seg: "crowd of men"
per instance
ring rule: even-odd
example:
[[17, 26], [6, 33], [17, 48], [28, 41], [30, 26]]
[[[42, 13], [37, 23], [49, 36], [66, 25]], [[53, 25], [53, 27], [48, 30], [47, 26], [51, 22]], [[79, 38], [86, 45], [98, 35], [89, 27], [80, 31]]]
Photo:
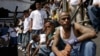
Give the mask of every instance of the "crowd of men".
[[[18, 21], [16, 25], [10, 24], [9, 28], [5, 23], [4, 26], [0, 25], [0, 47], [13, 47], [17, 46], [19, 50], [22, 50], [25, 55], [30, 56], [37, 56], [35, 55], [44, 56], [95, 56], [96, 54], [96, 44], [91, 40], [94, 39], [96, 36], [96, 34], [99, 30], [100, 32], [100, 22], [99, 18], [100, 18], [99, 14], [100, 10], [100, 0], [93, 0], [93, 3], [88, 5], [86, 10], [85, 13], [87, 10], [88, 17], [84, 12], [84, 19], [88, 18], [91, 21], [93, 29], [87, 27], [79, 23], [82, 17], [80, 15], [80, 10], [78, 13], [75, 18], [76, 22], [72, 23], [71, 18], [81, 3], [84, 3], [87, 0], [85, 0], [82, 2], [80, 1], [82, 0], [70, 0], [66, 1], [69, 3], [68, 10], [68, 12], [62, 10], [63, 5], [62, 7], [63, 2], [59, 0], [51, 0], [48, 2], [35, 2], [34, 5], [35, 5], [34, 10], [31, 8], [28, 9], [23, 12], [23, 17], [18, 19]], [[88, 0], [90, 1], [92, 0]]]

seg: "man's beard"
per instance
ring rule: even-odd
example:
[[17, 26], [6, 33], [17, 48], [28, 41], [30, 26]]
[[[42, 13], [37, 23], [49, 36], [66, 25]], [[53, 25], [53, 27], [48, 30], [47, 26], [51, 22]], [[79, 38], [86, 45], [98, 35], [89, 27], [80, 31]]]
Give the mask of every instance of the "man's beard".
[[64, 28], [69, 30], [71, 28], [71, 24], [69, 25], [65, 25], [63, 26]]

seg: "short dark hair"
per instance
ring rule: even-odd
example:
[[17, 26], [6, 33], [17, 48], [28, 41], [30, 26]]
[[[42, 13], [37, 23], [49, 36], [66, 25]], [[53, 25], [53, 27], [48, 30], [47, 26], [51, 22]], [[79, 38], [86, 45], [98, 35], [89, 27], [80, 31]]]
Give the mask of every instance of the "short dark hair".
[[33, 41], [34, 40], [38, 37], [40, 36], [36, 34], [33, 34], [32, 37]]
[[46, 22], [51, 22], [49, 23], [55, 27], [58, 27], [60, 24], [59, 25], [58, 21], [54, 20], [49, 20]]
[[24, 10], [23, 13], [29, 13], [29, 10]]
[[34, 2], [37, 3], [41, 4], [42, 3], [38, 1]]

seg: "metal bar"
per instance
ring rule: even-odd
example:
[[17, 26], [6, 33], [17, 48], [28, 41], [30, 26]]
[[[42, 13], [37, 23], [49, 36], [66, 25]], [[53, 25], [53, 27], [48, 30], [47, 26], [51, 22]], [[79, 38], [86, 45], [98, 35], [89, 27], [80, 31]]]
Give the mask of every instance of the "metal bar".
[[79, 7], [77, 9], [73, 15], [71, 19], [71, 21], [73, 21], [76, 15], [81, 7], [83, 3], [81, 3]]
[[62, 0], [63, 4], [62, 3], [63, 7], [63, 11], [64, 11], [68, 12], [68, 4], [67, 0]]
[[[83, 21], [84, 20], [84, 3], [83, 3], [83, 0], [81, 0], [81, 3], [82, 4], [80, 9], [81, 10], [81, 21]], [[83, 4], [82, 3], [83, 3]]]
[[17, 12], [16, 14], [18, 7], [17, 5], [15, 10], [14, 17], [14, 26], [16, 23], [17, 18], [16, 20]]

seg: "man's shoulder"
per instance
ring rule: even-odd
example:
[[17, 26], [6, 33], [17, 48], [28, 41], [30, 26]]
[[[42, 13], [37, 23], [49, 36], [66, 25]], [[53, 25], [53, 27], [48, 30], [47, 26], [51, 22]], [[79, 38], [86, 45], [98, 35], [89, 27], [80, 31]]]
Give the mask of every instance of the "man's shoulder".
[[60, 27], [62, 26], [59, 26], [55, 28], [54, 35], [56, 32], [60, 32]]
[[61, 26], [59, 26], [55, 28], [55, 30], [59, 30]]
[[80, 24], [78, 23], [75, 23], [71, 24], [71, 28], [72, 27], [75, 29], [73, 30], [78, 30], [82, 28], [80, 27], [84, 27]]
[[71, 24], [73, 27], [82, 26], [81, 24], [77, 23], [73, 23]]
[[34, 10], [30, 13], [34, 13], [38, 11], [37, 10]]

